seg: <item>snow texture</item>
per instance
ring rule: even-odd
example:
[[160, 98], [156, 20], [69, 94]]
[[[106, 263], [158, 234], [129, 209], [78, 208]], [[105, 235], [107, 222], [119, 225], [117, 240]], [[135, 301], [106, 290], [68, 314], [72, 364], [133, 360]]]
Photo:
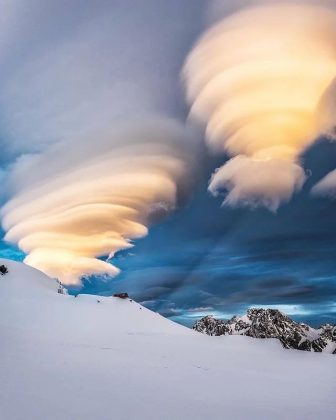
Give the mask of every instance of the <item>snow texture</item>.
[[286, 419], [290, 420], [336, 418], [336, 405], [334, 395], [336, 384], [335, 356], [327, 354], [284, 350], [278, 340], [257, 340], [244, 336], [209, 337], [176, 324], [128, 299], [82, 295], [75, 297], [58, 293], [58, 283], [36, 270], [23, 264], [6, 260], [0, 262], [8, 267], [9, 273], [0, 277], [0, 338], [0, 420], [111, 420], [159, 420], [187, 420]]

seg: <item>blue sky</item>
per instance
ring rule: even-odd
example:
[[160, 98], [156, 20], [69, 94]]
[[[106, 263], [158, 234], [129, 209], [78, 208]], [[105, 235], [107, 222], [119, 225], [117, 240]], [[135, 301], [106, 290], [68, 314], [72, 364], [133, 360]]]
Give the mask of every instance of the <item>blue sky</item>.
[[[203, 145], [195, 154], [196, 174], [193, 188], [180, 199], [176, 211], [151, 226], [147, 237], [134, 242], [134, 248], [117, 253], [112, 262], [123, 271], [116, 278], [91, 277], [83, 280], [83, 287], [70, 289], [72, 293], [91, 293], [107, 295], [126, 290], [134, 299], [176, 321], [190, 325], [199, 317], [210, 313], [224, 318], [245, 312], [248, 307], [277, 307], [295, 318], [315, 325], [336, 320], [336, 202], [309, 196], [310, 187], [336, 167], [336, 145], [322, 138], [301, 157], [305, 170], [310, 176], [302, 191], [275, 213], [262, 209], [252, 210], [221, 207], [222, 197], [212, 198], [206, 190], [211, 173], [226, 160], [225, 156], [210, 156]], [[64, 132], [80, 132], [110, 117], [105, 112], [111, 100], [111, 114], [120, 118], [122, 106], [128, 113], [141, 94], [157, 110], [184, 122], [188, 114], [179, 73], [186, 55], [205, 27], [209, 14], [205, 0], [158, 0], [72, 1], [33, 0], [27, 13], [27, 4], [21, 0], [12, 0], [13, 29], [6, 33], [3, 65], [0, 69], [1, 84], [11, 86], [17, 96], [12, 100], [11, 89], [0, 95], [0, 136], [3, 152], [0, 158], [2, 172], [7, 171], [16, 159], [27, 153], [37, 152]], [[87, 83], [79, 84], [80, 97], [72, 88], [78, 67], [71, 68], [75, 75], [69, 82], [66, 70], [59, 81], [57, 72], [51, 79], [56, 85], [39, 85], [40, 77], [36, 77], [36, 61], [45, 72], [44, 48], [52, 58], [55, 50], [62, 60], [61, 53], [74, 44], [80, 49], [82, 29], [86, 34], [83, 43], [88, 42], [92, 33], [102, 49], [95, 55]], [[96, 81], [103, 94], [93, 98], [93, 110], [70, 113], [80, 99], [80, 105], [90, 103], [92, 82]], [[25, 255], [15, 247], [1, 241], [0, 257], [22, 260]], [[10, 85], [12, 74], [27, 63], [35, 64], [20, 75], [24, 88], [18, 92]], [[109, 38], [109, 20], [105, 21], [106, 39], [100, 40], [100, 26], [95, 23], [102, 17], [110, 17], [114, 36]], [[117, 93], [123, 86], [131, 87], [130, 102]], [[51, 119], [54, 103], [67, 111]], [[110, 63], [108, 56], [110, 48], [116, 53]], [[45, 87], [48, 87], [48, 101], [45, 107]], [[4, 187], [3, 203], [9, 193]], [[105, 91], [113, 92], [106, 100]], [[42, 73], [48, 82], [49, 73]], [[204, 141], [202, 132], [199, 141]], [[27, 116], [23, 111], [28, 108]]]
[[[302, 157], [307, 171], [311, 171], [312, 175], [303, 191], [288, 204], [281, 207], [276, 214], [263, 210], [230, 209], [221, 207], [221, 199], [210, 197], [206, 189], [206, 181], [199, 183], [192, 198], [167, 219], [153, 226], [148, 236], [136, 242], [132, 250], [118, 253], [114, 261], [122, 270], [121, 274], [113, 280], [90, 279], [84, 282], [83, 292], [108, 294], [119, 291], [127, 291], [135, 298], [151, 308], [179, 322], [191, 325], [195, 319], [206, 314], [227, 317], [244, 312], [249, 306], [276, 307], [290, 314], [293, 318], [318, 325], [324, 322], [334, 322], [336, 314], [336, 257], [336, 203], [328, 200], [312, 199], [309, 194], [309, 184], [313, 184], [336, 164], [336, 146], [323, 139]], [[216, 162], [209, 158], [205, 167], [216, 167]]]

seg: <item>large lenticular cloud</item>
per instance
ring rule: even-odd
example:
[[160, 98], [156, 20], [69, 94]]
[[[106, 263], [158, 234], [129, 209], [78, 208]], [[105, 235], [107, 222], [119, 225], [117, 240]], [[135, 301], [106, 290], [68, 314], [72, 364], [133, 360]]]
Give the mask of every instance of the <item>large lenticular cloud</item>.
[[295, 191], [301, 188], [305, 180], [305, 174], [300, 164], [299, 157], [303, 150], [313, 142], [319, 133], [328, 129], [328, 124], [335, 122], [336, 116], [330, 121], [322, 117], [321, 102], [324, 94], [336, 76], [336, 14], [331, 8], [300, 4], [279, 4], [263, 5], [244, 9], [228, 17], [207, 31], [189, 55], [184, 70], [188, 99], [192, 105], [190, 116], [206, 124], [206, 137], [209, 148], [215, 152], [227, 152], [231, 159], [214, 173], [209, 184], [209, 191], [215, 195], [226, 192], [225, 204], [236, 206], [264, 206], [275, 211], [281, 203], [289, 200]]
[[[7, 165], [6, 191], [7, 201], [2, 208], [2, 225], [6, 232], [5, 240], [18, 245], [27, 255], [25, 262], [68, 284], [79, 284], [83, 275], [100, 274], [117, 275], [118, 269], [109, 262], [117, 251], [133, 246], [132, 240], [145, 236], [151, 222], [177, 206], [188, 182], [192, 141], [184, 126], [176, 120], [178, 102], [173, 87], [184, 53], [176, 47], [176, 39], [188, 38], [188, 26], [184, 24], [183, 14], [190, 11], [190, 7], [181, 7], [179, 1], [168, 2], [153, 0], [144, 0], [136, 15], [129, 12], [134, 5], [131, 0], [117, 2], [69, 0], [66, 5], [50, 0], [33, 0], [28, 6], [24, 0], [14, 0], [3, 13], [11, 25], [0, 27], [0, 73], [2, 84], [0, 99], [0, 126], [3, 151], [1, 158]], [[170, 13], [174, 21], [166, 20]], [[152, 38], [154, 30], [156, 34], [155, 44]]]
[[177, 185], [181, 186], [187, 174], [187, 164], [188, 156], [184, 155], [179, 144], [186, 136], [184, 130], [174, 121], [153, 119], [146, 121], [129, 122], [124, 126], [119, 126], [83, 139], [80, 144], [81, 150], [77, 151], [67, 143], [52, 147], [43, 154], [26, 158], [18, 164], [11, 174], [12, 188], [17, 194], [2, 208], [3, 226], [7, 232], [5, 239], [18, 245], [28, 255], [24, 261], [30, 265], [40, 269], [49, 275], [58, 277], [66, 284], [77, 284], [81, 276], [100, 273], [114, 275], [118, 274], [119, 270], [109, 263], [96, 258], [109, 254], [111, 259], [116, 251], [133, 247], [131, 240], [145, 236], [147, 232], [147, 227], [153, 218], [175, 208], [178, 197]]

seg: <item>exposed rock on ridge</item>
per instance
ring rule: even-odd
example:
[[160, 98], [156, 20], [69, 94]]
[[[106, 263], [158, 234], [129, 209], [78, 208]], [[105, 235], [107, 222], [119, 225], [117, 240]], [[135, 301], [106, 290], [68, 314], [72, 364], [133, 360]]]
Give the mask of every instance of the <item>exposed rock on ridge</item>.
[[297, 323], [278, 310], [270, 309], [257, 309], [253, 308], [248, 310], [246, 315], [242, 317], [235, 316], [227, 321], [208, 316], [202, 318], [194, 324], [193, 329], [199, 332], [213, 336], [228, 335], [244, 335], [256, 338], [275, 338], [281, 341], [284, 348], [318, 352], [324, 352], [336, 354], [336, 325], [324, 324], [319, 329], [315, 329], [303, 323]]

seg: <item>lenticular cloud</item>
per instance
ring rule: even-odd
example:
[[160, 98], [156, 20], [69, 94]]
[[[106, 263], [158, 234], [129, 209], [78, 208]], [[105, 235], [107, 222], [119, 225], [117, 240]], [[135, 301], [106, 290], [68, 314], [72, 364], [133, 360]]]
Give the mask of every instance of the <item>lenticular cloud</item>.
[[23, 159], [11, 174], [12, 189], [17, 191], [13, 198], [2, 209], [3, 225], [6, 231], [6, 240], [17, 244], [27, 255], [25, 262], [52, 276], [59, 277], [65, 284], [77, 284], [81, 276], [101, 273], [113, 275], [118, 274], [119, 270], [108, 262], [100, 260], [98, 256], [110, 255], [111, 259], [116, 251], [133, 247], [131, 240], [145, 236], [147, 232], [147, 227], [153, 218], [175, 208], [178, 196], [178, 189], [187, 173], [186, 157], [178, 144], [186, 137], [183, 128], [173, 121], [162, 119], [151, 120], [132, 123], [95, 135], [94, 139], [90, 136], [80, 141], [80, 152], [66, 143], [52, 147], [45, 153]]
[[[29, 4], [23, 0], [13, 0], [10, 6], [2, 11], [3, 21], [10, 24], [0, 26], [0, 75], [2, 86], [0, 97], [0, 134], [2, 145], [1, 161], [6, 167], [6, 183], [1, 193], [7, 199], [1, 210], [2, 226], [6, 232], [5, 240], [18, 245], [26, 254], [25, 262], [68, 284], [80, 284], [82, 276], [94, 274], [116, 275], [120, 271], [111, 262], [116, 252], [133, 246], [133, 240], [145, 236], [151, 223], [175, 208], [187, 189], [191, 166], [190, 135], [182, 123], [178, 122], [176, 113], [178, 68], [176, 61], [179, 54], [183, 60], [183, 52], [176, 52], [176, 40], [188, 36], [188, 28], [181, 13], [173, 22], [166, 17], [177, 8], [186, 14], [186, 8], [177, 1], [171, 2], [143, 1], [138, 13], [130, 13], [134, 1], [113, 2], [82, 0], [80, 9], [77, 1], [69, 1], [65, 10], [64, 3], [51, 0], [35, 0]], [[157, 33], [155, 46], [152, 41], [154, 27]]]
[[226, 153], [232, 158], [214, 173], [210, 181], [209, 189], [214, 195], [226, 193], [224, 204], [236, 206], [265, 206], [274, 212], [281, 203], [289, 200], [295, 191], [301, 189], [306, 177], [298, 156], [317, 138], [318, 134], [328, 129], [326, 125], [335, 122], [335, 117], [327, 121], [321, 114], [321, 100], [336, 75], [336, 15], [333, 9], [303, 4], [273, 4], [244, 9], [228, 17], [208, 30], [197, 43], [187, 59], [183, 74], [186, 85], [187, 97], [191, 104], [191, 117], [206, 124], [206, 137], [209, 148], [216, 153]]

